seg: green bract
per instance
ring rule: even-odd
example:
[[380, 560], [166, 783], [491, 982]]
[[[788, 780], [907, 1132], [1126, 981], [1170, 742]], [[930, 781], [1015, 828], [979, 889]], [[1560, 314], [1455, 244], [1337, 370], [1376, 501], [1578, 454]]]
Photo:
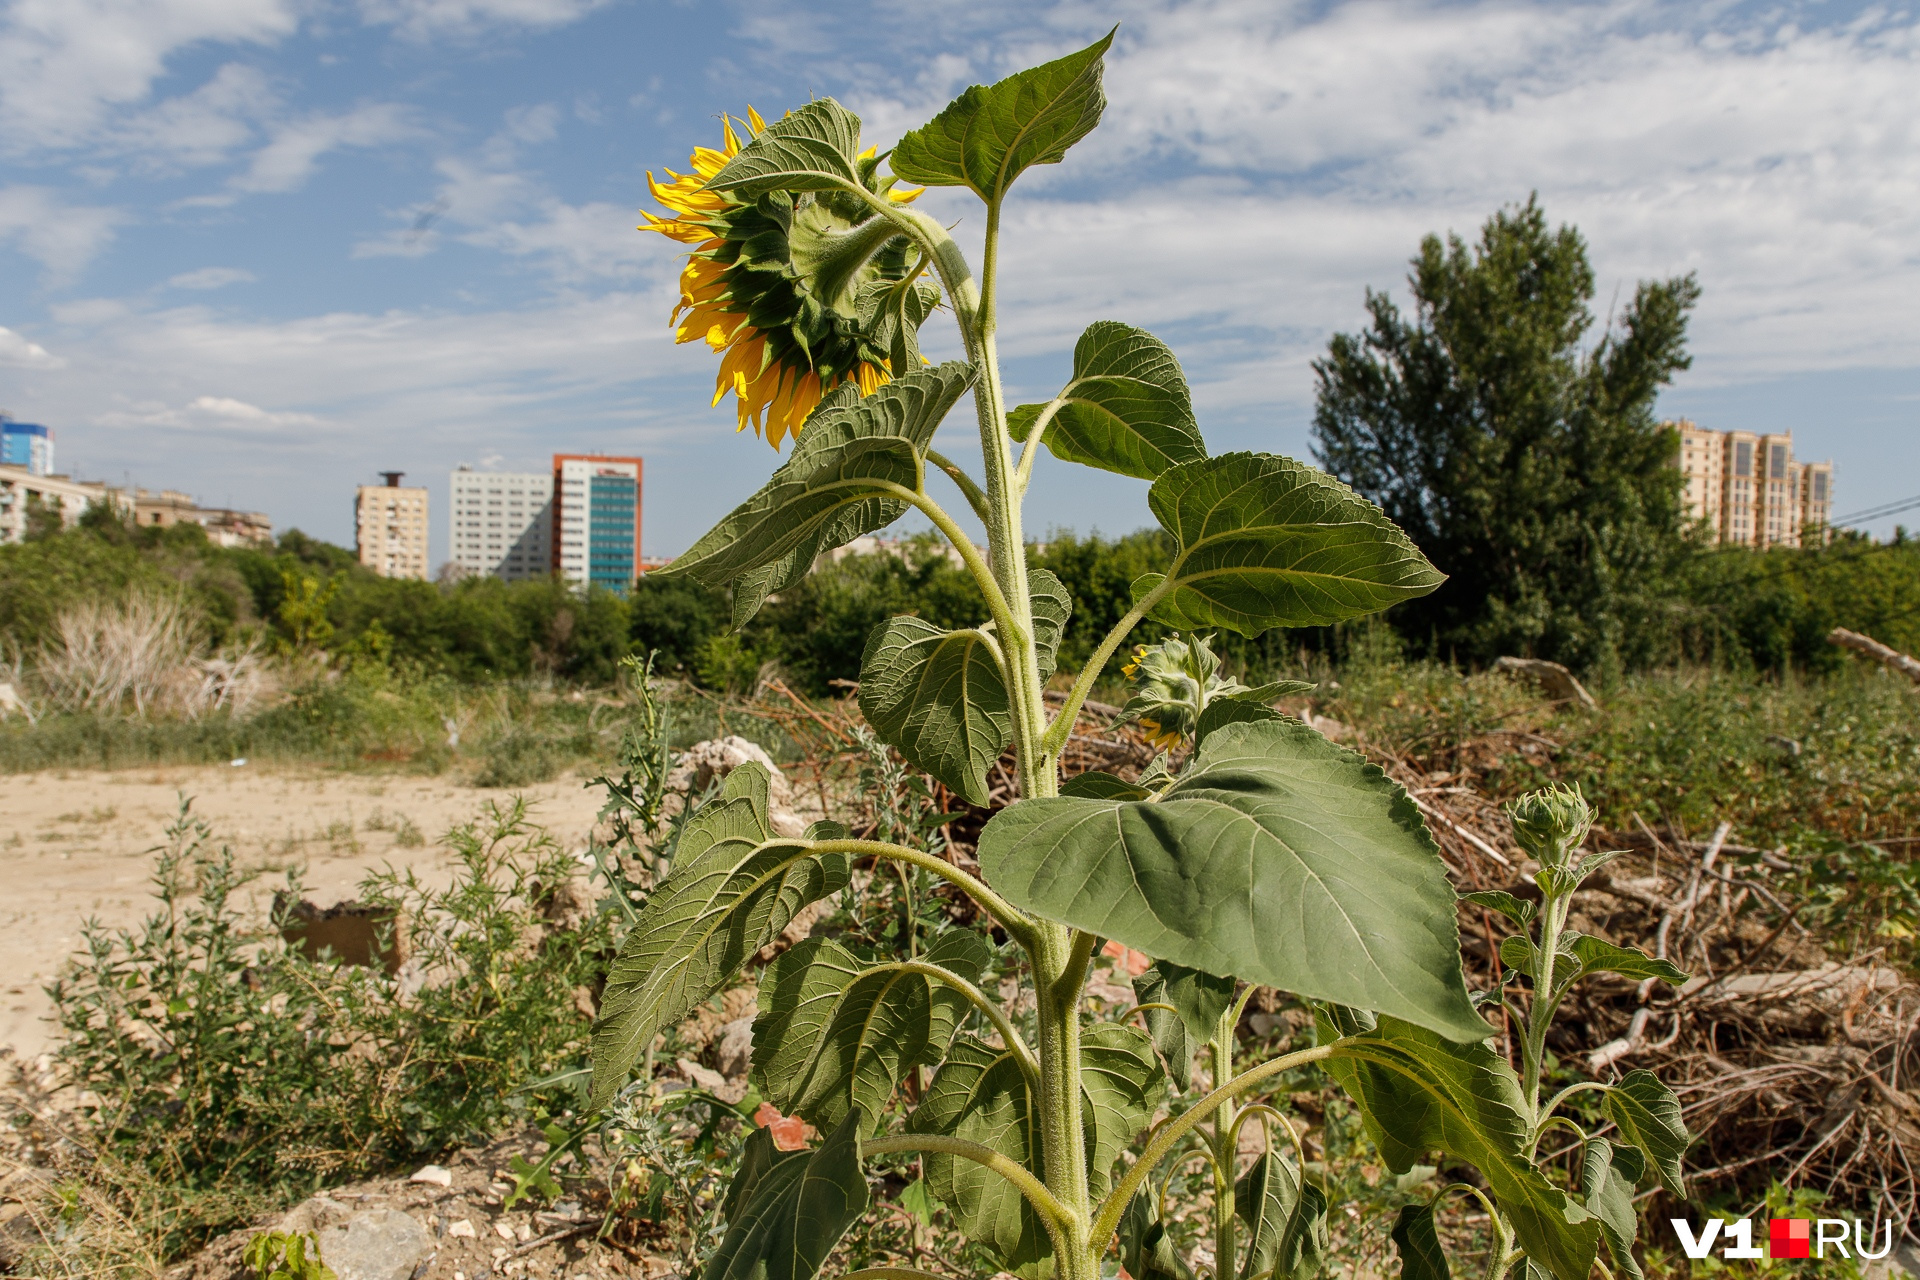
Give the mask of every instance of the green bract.
[[[1644, 1072], [1600, 1088], [1616, 1137], [1587, 1137], [1557, 1166], [1536, 1158], [1542, 1132], [1579, 1126], [1538, 1095], [1545, 1023], [1569, 985], [1591, 971], [1682, 981], [1672, 964], [1565, 930], [1567, 897], [1604, 855], [1578, 854], [1585, 803], [1556, 793], [1515, 809], [1524, 840], [1545, 850], [1538, 905], [1506, 891], [1473, 895], [1518, 930], [1501, 948], [1516, 981], [1532, 983], [1519, 1073], [1495, 1049], [1460, 968], [1456, 896], [1414, 801], [1378, 767], [1268, 705], [1308, 685], [1247, 686], [1223, 672], [1201, 631], [1328, 626], [1435, 590], [1444, 578], [1376, 507], [1308, 464], [1266, 453], [1208, 454], [1177, 359], [1159, 338], [1115, 320], [1088, 327], [1057, 397], [1008, 411], [997, 353], [997, 238], [1008, 189], [1030, 165], [1058, 163], [1099, 121], [1108, 36], [1081, 52], [966, 93], [880, 160], [859, 154], [857, 120], [832, 100], [814, 101], [760, 130], [708, 183], [784, 228], [778, 255], [801, 261], [812, 300], [890, 358], [897, 378], [864, 398], [846, 381], [822, 398], [775, 476], [666, 570], [731, 592], [736, 626], [831, 550], [916, 510], [949, 540], [981, 596], [970, 626], [897, 616], [875, 627], [862, 654], [859, 706], [877, 735], [964, 802], [990, 806], [989, 775], [1010, 749], [1018, 796], [990, 816], [978, 841], [979, 877], [913, 844], [857, 839], [824, 824], [793, 840], [769, 827], [764, 770], [744, 765], [684, 823], [669, 873], [646, 901], [615, 962], [593, 1043], [596, 1106], [625, 1088], [658, 1031], [712, 996], [809, 903], [857, 885], [855, 864], [897, 863], [970, 896], [1014, 955], [1001, 956], [983, 930], [952, 926], [884, 955], [826, 936], [799, 941], [763, 973], [752, 1066], [762, 1097], [825, 1135], [805, 1151], [779, 1152], [765, 1128], [748, 1140], [706, 1276], [811, 1278], [867, 1203], [865, 1160], [917, 1156], [928, 1194], [998, 1267], [1024, 1277], [1096, 1280], [1119, 1260], [1137, 1280], [1191, 1280], [1160, 1211], [1167, 1160], [1203, 1154], [1212, 1175], [1212, 1277], [1310, 1280], [1326, 1263], [1328, 1201], [1284, 1108], [1283, 1074], [1319, 1063], [1345, 1087], [1392, 1168], [1404, 1170], [1440, 1151], [1480, 1170], [1482, 1200], [1497, 1248], [1486, 1272], [1585, 1280], [1602, 1238], [1630, 1274], [1631, 1189], [1644, 1172], [1676, 1190], [1687, 1136], [1671, 1094]], [[1064, 460], [1152, 481], [1148, 506], [1172, 540], [1169, 568], [1133, 583], [1133, 605], [1061, 693], [1048, 691], [1074, 601], [1057, 577], [1026, 565], [1024, 495], [1041, 448]], [[1080, 707], [1146, 617], [1187, 633], [1135, 652], [1128, 708], [1170, 750], [1136, 779], [1059, 770]], [[1318, 1003], [1318, 1038], [1266, 1063], [1241, 1062], [1238, 1024], [1257, 985]], [[945, 226], [886, 197], [893, 180], [969, 189], [987, 204], [985, 272], [977, 278]], [[1093, 1019], [1082, 1000], [1095, 955], [1111, 940], [1154, 960], [1135, 985], [1145, 1026]], [[1392, 1232], [1409, 1278], [1447, 1277], [1434, 1200], [1402, 1210]], [[964, 359], [922, 369], [913, 333], [936, 303], [930, 284], [901, 269], [911, 256], [958, 325]], [[947, 413], [971, 391], [982, 453], [978, 477], [930, 447]], [[988, 536], [977, 548], [930, 485], [953, 482]], [[1263, 1155], [1241, 1157], [1246, 1124], [1267, 1129]], [[1031, 995], [1002, 1007], [1010, 970]], [[868, 1277], [924, 1274], [889, 1266]]]

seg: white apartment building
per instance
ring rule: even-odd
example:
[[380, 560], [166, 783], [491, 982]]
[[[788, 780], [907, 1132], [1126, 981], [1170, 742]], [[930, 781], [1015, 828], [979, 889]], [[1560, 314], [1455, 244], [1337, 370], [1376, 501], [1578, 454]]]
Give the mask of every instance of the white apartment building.
[[72, 528], [88, 508], [97, 503], [110, 503], [125, 515], [133, 506], [122, 491], [99, 483], [75, 482], [66, 476], [38, 474], [28, 467], [0, 464], [0, 543], [17, 543], [23, 540], [30, 527], [30, 513], [37, 509], [58, 511], [62, 528]]
[[450, 559], [465, 574], [495, 576], [507, 581], [546, 577], [553, 569], [553, 474], [478, 472], [463, 465], [451, 474]]
[[641, 565], [641, 506], [643, 459], [623, 456], [554, 454], [554, 507], [555, 569], [564, 579], [584, 589], [591, 584], [624, 593], [632, 587]]
[[355, 496], [356, 546], [359, 562], [387, 578], [428, 579], [428, 490], [422, 487], [404, 487], [399, 484], [403, 472], [382, 472], [387, 484], [380, 486], [358, 486]]

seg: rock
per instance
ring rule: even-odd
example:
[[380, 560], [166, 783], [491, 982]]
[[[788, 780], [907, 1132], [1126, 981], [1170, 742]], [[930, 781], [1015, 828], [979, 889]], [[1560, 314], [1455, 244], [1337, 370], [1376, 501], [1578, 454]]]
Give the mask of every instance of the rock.
[[397, 1210], [381, 1208], [354, 1212], [344, 1224], [319, 1231], [318, 1240], [321, 1259], [342, 1280], [410, 1280], [416, 1268], [433, 1252], [432, 1237], [425, 1227], [409, 1215]]
[[591, 886], [582, 878], [572, 877], [557, 883], [541, 906], [542, 915], [555, 929], [570, 932], [578, 932], [593, 921], [596, 911], [596, 900]]
[[516, 1239], [516, 1235], [513, 1226], [503, 1221], [495, 1221], [493, 1225], [495, 1232], [505, 1240], [512, 1241]]
[[473, 1239], [478, 1237], [473, 1223], [468, 1218], [452, 1221], [448, 1226], [446, 1234], [452, 1237]]
[[790, 783], [765, 750], [757, 744], [736, 734], [722, 738], [706, 740], [696, 744], [679, 757], [667, 780], [669, 791], [682, 791], [695, 797], [701, 796], [716, 778], [723, 778], [740, 765], [751, 761], [762, 765], [769, 773], [769, 820], [777, 835], [793, 838], [804, 835], [807, 824], [792, 808], [793, 797]]
[[1576, 702], [1589, 709], [1594, 709], [1598, 704], [1566, 667], [1558, 663], [1543, 660], [1504, 656], [1496, 660], [1495, 669], [1536, 682], [1548, 697], [1555, 700]]
[[1340, 742], [1352, 737], [1353, 731], [1349, 725], [1332, 718], [1312, 713], [1308, 721], [1310, 727], [1331, 741]]
[[405, 920], [392, 909], [346, 900], [324, 910], [309, 900], [292, 901], [283, 890], [274, 895], [274, 916], [282, 920], [282, 935], [287, 942], [297, 944], [308, 958], [318, 958], [323, 950], [330, 951], [336, 963], [372, 967], [376, 957], [389, 975], [397, 973], [409, 956]]
[[712, 1094], [723, 1102], [730, 1104], [736, 1103], [745, 1097], [748, 1085], [744, 1077], [730, 1082], [721, 1074], [683, 1057], [677, 1063], [679, 1070], [690, 1083]]
[[352, 1217], [353, 1210], [348, 1206], [323, 1194], [311, 1197], [286, 1213], [277, 1228], [286, 1233], [313, 1233], [344, 1224]]
[[720, 1031], [717, 1055], [717, 1066], [722, 1076], [732, 1080], [746, 1077], [751, 1064], [753, 1017], [744, 1017], [725, 1024]]
[[416, 1171], [410, 1178], [409, 1182], [429, 1184], [445, 1188], [451, 1186], [452, 1178], [451, 1171], [441, 1166], [429, 1164]]

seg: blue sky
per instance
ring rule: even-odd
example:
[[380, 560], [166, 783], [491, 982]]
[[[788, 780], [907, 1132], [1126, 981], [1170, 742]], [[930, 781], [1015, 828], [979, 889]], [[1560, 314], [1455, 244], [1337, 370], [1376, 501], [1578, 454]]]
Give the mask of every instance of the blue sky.
[[[676, 246], [633, 230], [648, 168], [676, 167], [749, 102], [768, 115], [828, 93], [862, 113], [868, 141], [885, 145], [964, 87], [1078, 47], [1119, 21], [1104, 125], [1060, 166], [1030, 173], [1008, 215], [1004, 350], [1021, 399], [1051, 392], [1085, 323], [1110, 317], [1153, 328], [1181, 353], [1211, 446], [1306, 454], [1314, 358], [1334, 331], [1357, 329], [1366, 286], [1404, 292], [1405, 263], [1426, 231], [1473, 232], [1493, 209], [1538, 191], [1550, 217], [1579, 225], [1592, 245], [1602, 313], [1638, 279], [1696, 270], [1706, 292], [1693, 326], [1695, 362], [1661, 404], [1711, 427], [1793, 431], [1802, 457], [1834, 459], [1843, 512], [1920, 494], [1920, 21], [1910, 5], [1412, 2], [1004, 3], [680, 4], [643, 0], [8, 0], [0, 25], [0, 408], [57, 428], [62, 469], [268, 511], [278, 525], [350, 542], [352, 486], [394, 468], [434, 487], [434, 559], [445, 557], [446, 473], [457, 464], [534, 470], [554, 451], [636, 453], [648, 458], [644, 541], [650, 554], [680, 551], [776, 462], [709, 402], [714, 357], [670, 342]], [[1142, 484], [1042, 461], [1028, 524], [1122, 532], [1149, 522]], [[938, 191], [922, 205], [977, 237], [978, 206]], [[956, 422], [941, 444], [964, 456], [969, 432]], [[952, 350], [937, 316], [928, 329], [935, 355]]]

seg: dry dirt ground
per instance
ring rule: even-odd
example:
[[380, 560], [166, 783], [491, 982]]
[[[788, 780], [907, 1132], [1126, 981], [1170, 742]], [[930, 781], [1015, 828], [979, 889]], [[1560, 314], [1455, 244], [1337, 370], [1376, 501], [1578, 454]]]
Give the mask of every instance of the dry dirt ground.
[[[192, 797], [194, 813], [212, 823], [216, 839], [231, 846], [240, 865], [263, 872], [250, 889], [263, 900], [291, 867], [300, 871], [310, 899], [325, 908], [350, 897], [363, 874], [382, 865], [412, 866], [431, 879], [445, 874], [449, 856], [436, 842], [448, 828], [477, 814], [488, 801], [508, 801], [515, 792], [477, 788], [449, 778], [268, 770], [249, 765], [91, 772], [65, 771], [0, 776], [0, 1027], [0, 1043], [31, 1059], [50, 1045], [50, 1004], [42, 989], [81, 942], [81, 924], [90, 916], [109, 926], [132, 926], [150, 912], [151, 852], [176, 813], [181, 794]], [[533, 818], [571, 850], [584, 846], [601, 798], [572, 775], [518, 790], [531, 804]]]

